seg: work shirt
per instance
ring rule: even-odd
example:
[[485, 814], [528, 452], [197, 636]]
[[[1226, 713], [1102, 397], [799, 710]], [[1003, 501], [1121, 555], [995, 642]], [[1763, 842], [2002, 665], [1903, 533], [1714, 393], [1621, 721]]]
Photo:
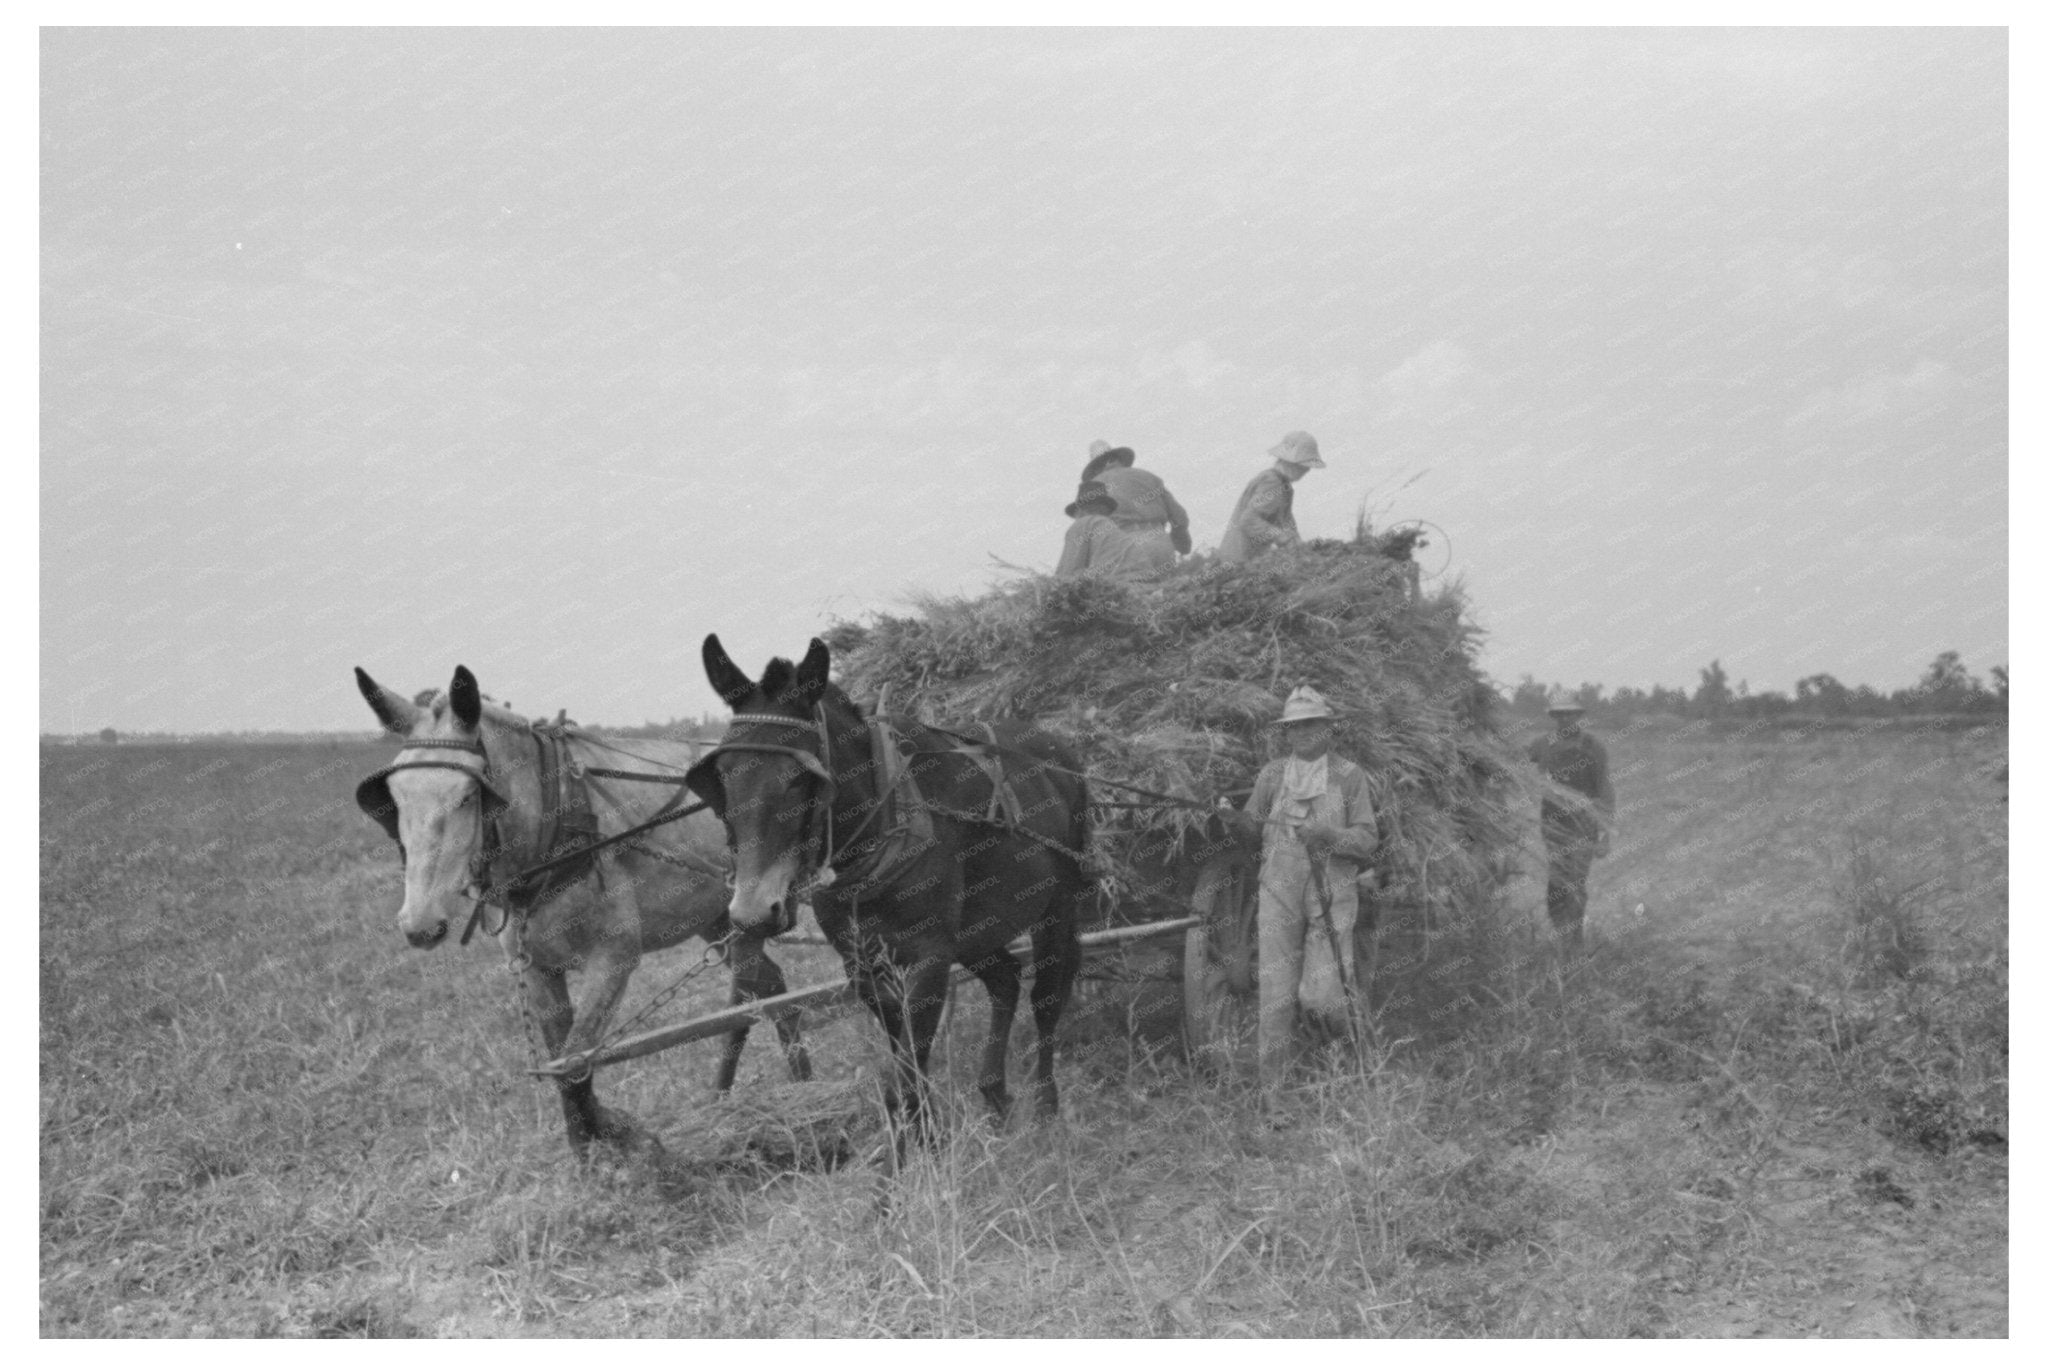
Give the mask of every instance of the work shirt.
[[1377, 819], [1368, 795], [1364, 769], [1332, 752], [1325, 755], [1326, 775], [1323, 792], [1305, 801], [1286, 800], [1285, 781], [1289, 758], [1270, 761], [1260, 772], [1245, 812], [1262, 823], [1262, 846], [1266, 854], [1301, 849], [1299, 830], [1304, 824], [1328, 825], [1339, 832], [1328, 850], [1333, 865], [1329, 880], [1350, 879], [1362, 871], [1377, 845]]
[[1112, 559], [1121, 558], [1123, 536], [1109, 516], [1091, 513], [1074, 517], [1067, 531], [1061, 558], [1055, 570], [1055, 575], [1061, 577], [1077, 576], [1091, 569], [1101, 569]]
[[[1590, 799], [1601, 814], [1611, 821], [1614, 815], [1615, 797], [1610, 777], [1608, 756], [1603, 744], [1582, 729], [1577, 734], [1565, 739], [1552, 732], [1536, 739], [1527, 752], [1531, 761], [1553, 781]], [[1547, 838], [1593, 838], [1599, 834], [1599, 817], [1581, 807], [1545, 797], [1542, 808], [1543, 829]]]
[[1100, 471], [1096, 476], [1116, 502], [1117, 509], [1113, 516], [1117, 524], [1127, 529], [1154, 528], [1169, 529], [1174, 550], [1182, 554], [1190, 552], [1192, 545], [1187, 514], [1169, 492], [1160, 478], [1146, 470], [1113, 465]]
[[1164, 527], [1128, 530], [1116, 524], [1110, 517], [1098, 514], [1077, 516], [1067, 532], [1064, 552], [1054, 574], [1063, 578], [1088, 573], [1135, 581], [1150, 580], [1175, 567], [1175, 556]]
[[1269, 468], [1255, 477], [1241, 495], [1218, 549], [1218, 557], [1227, 562], [1247, 562], [1277, 545], [1297, 543], [1300, 537], [1292, 515], [1293, 485], [1275, 468]]

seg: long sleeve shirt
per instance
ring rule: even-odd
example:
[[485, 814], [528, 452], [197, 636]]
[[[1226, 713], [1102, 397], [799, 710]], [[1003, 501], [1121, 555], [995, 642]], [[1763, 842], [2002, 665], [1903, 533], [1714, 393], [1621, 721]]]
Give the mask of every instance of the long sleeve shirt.
[[1109, 517], [1098, 514], [1084, 514], [1074, 518], [1067, 531], [1061, 558], [1055, 570], [1055, 575], [1061, 577], [1077, 576], [1092, 569], [1101, 570], [1114, 558], [1120, 557], [1120, 533]]
[[1174, 568], [1175, 559], [1163, 527], [1127, 530], [1105, 515], [1093, 514], [1077, 517], [1068, 529], [1064, 552], [1054, 574], [1064, 578], [1086, 573], [1147, 582]]
[[1113, 466], [1100, 471], [1096, 476], [1118, 504], [1114, 518], [1119, 525], [1130, 527], [1169, 526], [1174, 549], [1181, 554], [1189, 553], [1192, 547], [1187, 514], [1158, 476], [1148, 471], [1129, 467]]
[[1276, 545], [1296, 543], [1300, 538], [1292, 513], [1293, 486], [1276, 468], [1264, 470], [1251, 481], [1242, 494], [1219, 546], [1219, 558], [1231, 562], [1246, 562]]
[[[1615, 795], [1610, 776], [1608, 756], [1603, 744], [1584, 730], [1566, 739], [1553, 733], [1537, 738], [1528, 751], [1529, 758], [1551, 780], [1588, 798], [1601, 815], [1611, 822], [1615, 813]], [[1558, 834], [1596, 835], [1597, 826], [1588, 812], [1548, 798], [1544, 799], [1542, 815], [1545, 826]]]
[[1280, 843], [1299, 840], [1299, 827], [1310, 824], [1329, 826], [1338, 832], [1328, 852], [1333, 862], [1350, 865], [1333, 869], [1333, 875], [1357, 875], [1378, 845], [1377, 818], [1369, 798], [1364, 769], [1334, 753], [1327, 756], [1327, 779], [1325, 792], [1311, 801], [1307, 812], [1276, 808], [1295, 804], [1281, 800], [1287, 758], [1270, 761], [1259, 774], [1244, 812], [1263, 825], [1263, 847], [1270, 851]]

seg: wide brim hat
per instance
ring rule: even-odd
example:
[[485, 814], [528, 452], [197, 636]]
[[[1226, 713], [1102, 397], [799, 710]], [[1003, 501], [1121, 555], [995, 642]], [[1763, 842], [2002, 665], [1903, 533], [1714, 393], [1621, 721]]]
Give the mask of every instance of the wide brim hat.
[[1115, 511], [1116, 501], [1102, 483], [1085, 479], [1080, 485], [1075, 498], [1065, 509], [1065, 514], [1071, 517], [1083, 510], [1098, 509], [1105, 514]]
[[1304, 431], [1288, 432], [1269, 453], [1275, 459], [1309, 468], [1327, 468], [1320, 455], [1318, 446], [1313, 436]]
[[1287, 698], [1277, 724], [1281, 726], [1315, 720], [1335, 720], [1336, 712], [1323, 695], [1312, 687], [1304, 685], [1295, 689]]
[[1135, 463], [1135, 453], [1131, 448], [1118, 446], [1095, 453], [1085, 466], [1081, 476], [1083, 480], [1094, 480], [1107, 468], [1120, 462]]

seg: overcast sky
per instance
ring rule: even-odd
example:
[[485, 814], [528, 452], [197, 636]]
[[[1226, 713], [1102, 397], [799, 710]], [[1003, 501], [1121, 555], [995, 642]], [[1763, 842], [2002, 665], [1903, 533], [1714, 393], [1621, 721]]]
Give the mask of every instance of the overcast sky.
[[1305, 534], [1346, 535], [1360, 510], [1439, 526], [1489, 635], [1482, 662], [1496, 678], [1693, 686], [1709, 659], [1761, 690], [1819, 671], [1891, 689], [1952, 648], [1979, 674], [2007, 659], [2007, 45], [2001, 30], [722, 31], [160, 31], [44, 30], [41, 79], [41, 728], [365, 729], [351, 664], [404, 691], [444, 683], [458, 661], [523, 710], [622, 724], [716, 710], [697, 653], [712, 629], [751, 672], [837, 616], [901, 608], [911, 590], [980, 593], [1010, 565], [1050, 569], [1090, 439], [1130, 444], [1191, 511], [1197, 548], [1214, 546], [1239, 492], [1286, 430], [1312, 431], [1329, 463], [1296, 491]]

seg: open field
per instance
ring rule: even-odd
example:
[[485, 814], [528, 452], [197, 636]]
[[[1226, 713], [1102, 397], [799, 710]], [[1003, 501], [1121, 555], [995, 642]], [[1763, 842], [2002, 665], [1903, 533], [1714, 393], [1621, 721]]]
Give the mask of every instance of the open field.
[[[967, 1118], [944, 1149], [888, 1181], [863, 1160], [829, 1171], [761, 1163], [575, 1170], [551, 1093], [521, 1076], [527, 1048], [496, 946], [409, 951], [394, 929], [398, 861], [349, 794], [385, 750], [360, 746], [45, 748], [41, 776], [40, 1318], [46, 1335], [948, 1334], [1997, 1336], [2007, 1329], [2007, 851], [2003, 731], [1732, 737], [1648, 727], [1608, 737], [1623, 816], [1614, 856], [1595, 868], [1589, 954], [1564, 962], [1539, 922], [1540, 881], [1513, 883], [1515, 929], [1484, 1006], [1431, 1020], [1396, 979], [1377, 1062], [1309, 1083], [1269, 1117], [1237, 1090], [1193, 1077], [1115, 988], [1096, 988], [1065, 1052], [1063, 1124], [995, 1133]], [[600, 1091], [673, 1139], [704, 1109], [712, 1049], [700, 1045], [603, 1073]], [[826, 1081], [871, 1077], [881, 1044], [864, 1016], [813, 1027]], [[967, 1076], [979, 990], [963, 994], [943, 1052]], [[794, 985], [837, 977], [825, 950], [781, 951]], [[742, 1090], [780, 1080], [780, 1058], [757, 1036], [741, 1074]], [[723, 1001], [716, 973], [697, 981], [664, 1021]], [[675, 954], [642, 971], [627, 1012], [691, 959]]]

